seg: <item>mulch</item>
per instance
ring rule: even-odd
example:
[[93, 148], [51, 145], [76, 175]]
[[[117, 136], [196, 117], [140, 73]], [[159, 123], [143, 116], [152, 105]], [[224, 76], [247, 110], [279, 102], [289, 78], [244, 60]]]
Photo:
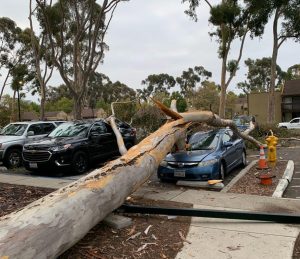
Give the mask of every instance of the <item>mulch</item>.
[[[271, 167], [271, 165], [269, 169], [262, 170], [258, 170], [255, 165], [227, 192], [231, 193], [248, 194], [253, 195], [268, 196], [272, 196], [278, 184], [278, 183], [282, 176], [285, 170], [287, 165], [287, 161], [278, 161], [275, 167]], [[268, 173], [275, 176], [275, 178], [272, 178], [272, 185], [264, 185], [260, 183], [260, 179], [256, 178], [260, 175], [265, 174]]]
[[[181, 249], [185, 242], [189, 242], [186, 238], [190, 224], [191, 217], [171, 217], [155, 215], [147, 215], [127, 214], [132, 220], [132, 225], [126, 228], [120, 229], [115, 229], [108, 226], [101, 222], [88, 232], [88, 234], [79, 242], [59, 257], [59, 259], [113, 259], [130, 259], [143, 258], [147, 259], [158, 258], [175, 258], [177, 254]], [[27, 186], [4, 184], [0, 183], [0, 217], [21, 209], [30, 203], [50, 193], [54, 189], [39, 188]], [[149, 206], [180, 207], [192, 207], [192, 204], [174, 202], [170, 201], [158, 201], [143, 199], [135, 199], [131, 198], [129, 202], [133, 204]]]

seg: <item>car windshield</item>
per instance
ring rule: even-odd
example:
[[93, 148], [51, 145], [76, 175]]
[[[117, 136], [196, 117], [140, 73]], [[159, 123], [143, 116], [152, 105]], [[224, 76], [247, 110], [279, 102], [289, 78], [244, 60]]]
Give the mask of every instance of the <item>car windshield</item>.
[[190, 150], [207, 150], [214, 149], [217, 147], [220, 135], [217, 131], [208, 131], [210, 132], [200, 133], [196, 133], [190, 138], [189, 142], [190, 146]]
[[10, 124], [6, 126], [6, 127], [1, 130], [0, 135], [4, 135], [19, 136], [23, 135], [23, 134], [28, 126], [28, 124]]
[[68, 122], [70, 123], [64, 123], [58, 126], [55, 130], [51, 132], [48, 136], [53, 138], [64, 137], [75, 137], [73, 136], [85, 137], [91, 125], [90, 123], [74, 123]]

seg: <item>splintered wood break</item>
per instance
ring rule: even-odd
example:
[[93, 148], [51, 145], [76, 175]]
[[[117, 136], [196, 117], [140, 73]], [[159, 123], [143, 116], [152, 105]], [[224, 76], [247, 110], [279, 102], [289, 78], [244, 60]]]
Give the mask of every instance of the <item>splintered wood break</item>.
[[100, 179], [96, 181], [95, 180], [87, 183], [85, 185], [86, 188], [93, 189], [98, 189], [102, 188], [108, 184], [112, 180], [113, 176], [111, 175], [107, 175], [107, 176]]

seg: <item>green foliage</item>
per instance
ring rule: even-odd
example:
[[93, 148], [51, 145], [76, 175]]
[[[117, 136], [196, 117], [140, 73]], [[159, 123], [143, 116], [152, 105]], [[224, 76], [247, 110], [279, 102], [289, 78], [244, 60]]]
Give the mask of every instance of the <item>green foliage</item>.
[[168, 95], [168, 90], [175, 86], [176, 82], [173, 76], [171, 76], [167, 74], [153, 74], [148, 76], [145, 80], [142, 80], [142, 85], [146, 85], [144, 89], [137, 89], [138, 97], [145, 101], [149, 98], [149, 97], [158, 93], [162, 93], [166, 95]]
[[[271, 64], [271, 58], [269, 57], [263, 57], [265, 58], [253, 60], [249, 58], [245, 61], [245, 63], [248, 69], [247, 76], [247, 80], [243, 82], [238, 83], [238, 88], [242, 90], [243, 90], [244, 93], [261, 92], [268, 92], [270, 87]], [[277, 83], [276, 87], [278, 90], [283, 81], [286, 77], [286, 73], [285, 73], [281, 70], [280, 66], [276, 65], [277, 75]]]
[[107, 114], [111, 114], [111, 108], [110, 104], [107, 103], [103, 100], [99, 100], [98, 102], [97, 100], [96, 107], [98, 109], [103, 109], [106, 113]]
[[71, 99], [65, 98], [67, 97], [63, 97], [59, 99], [59, 100], [51, 102], [47, 102], [45, 106], [45, 110], [48, 111], [65, 111], [63, 112], [70, 113], [73, 109], [73, 100]]
[[191, 100], [193, 107], [197, 109], [198, 110], [210, 110], [216, 113], [218, 112], [219, 102], [219, 86], [214, 83], [215, 82], [213, 82], [207, 81], [203, 82], [202, 87], [198, 88], [193, 94], [193, 96]]
[[[177, 111], [179, 112], [183, 112], [187, 111], [187, 102], [183, 96], [177, 91], [175, 92], [173, 92], [170, 97], [164, 100], [163, 102], [167, 107], [171, 107], [170, 106], [172, 100], [177, 100], [176, 105]], [[156, 97], [155, 99], [157, 100]]]
[[132, 120], [136, 113], [138, 108], [137, 105], [137, 103], [133, 102], [129, 102], [131, 103], [116, 103], [113, 105], [115, 114], [115, 116], [121, 120], [131, 124]]
[[10, 111], [7, 107], [3, 106], [0, 106], [0, 127], [4, 127], [6, 125], [10, 122]]
[[146, 104], [143, 104], [138, 110], [134, 116], [133, 115], [132, 125], [137, 128], [137, 137], [139, 141], [141, 140], [156, 130], [165, 122], [166, 118], [164, 114], [155, 106], [150, 105]]
[[179, 85], [181, 90], [181, 94], [182, 94], [186, 97], [190, 97], [190, 96], [195, 88], [197, 83], [199, 83], [205, 80], [208, 80], [212, 75], [212, 73], [208, 71], [202, 66], [196, 66], [193, 68], [188, 68], [188, 70], [184, 71], [183, 71], [181, 76], [176, 78], [176, 81]]
[[[268, 135], [270, 135], [270, 130], [272, 130], [273, 134], [280, 139], [281, 138], [290, 138], [294, 137], [299, 138], [300, 136], [300, 130], [293, 130], [282, 128], [277, 127], [277, 124], [260, 124], [249, 134], [253, 137], [258, 140], [262, 143], [265, 143], [265, 140]], [[247, 148], [256, 149], [258, 148], [253, 144], [247, 141], [246, 144]]]
[[300, 64], [296, 64], [288, 68], [286, 76], [286, 80], [291, 80], [300, 79]]

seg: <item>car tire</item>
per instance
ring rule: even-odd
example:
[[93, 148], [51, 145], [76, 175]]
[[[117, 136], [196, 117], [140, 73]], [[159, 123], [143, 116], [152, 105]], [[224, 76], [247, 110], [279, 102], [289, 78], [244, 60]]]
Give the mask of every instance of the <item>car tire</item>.
[[4, 166], [8, 168], [8, 169], [20, 167], [22, 164], [22, 155], [20, 150], [18, 149], [12, 148], [14, 149], [10, 149], [6, 152], [5, 157], [3, 162]]
[[245, 166], [246, 168], [247, 162], [246, 152], [244, 150], [242, 153], [242, 160], [241, 165], [244, 169]]
[[88, 169], [88, 161], [87, 157], [85, 153], [81, 151], [79, 151], [75, 153], [72, 160], [72, 171], [76, 173], [77, 174], [81, 174], [85, 173]]
[[224, 180], [225, 178], [225, 172], [226, 172], [224, 163], [222, 162], [221, 162], [219, 170], [219, 178], [220, 180]]

